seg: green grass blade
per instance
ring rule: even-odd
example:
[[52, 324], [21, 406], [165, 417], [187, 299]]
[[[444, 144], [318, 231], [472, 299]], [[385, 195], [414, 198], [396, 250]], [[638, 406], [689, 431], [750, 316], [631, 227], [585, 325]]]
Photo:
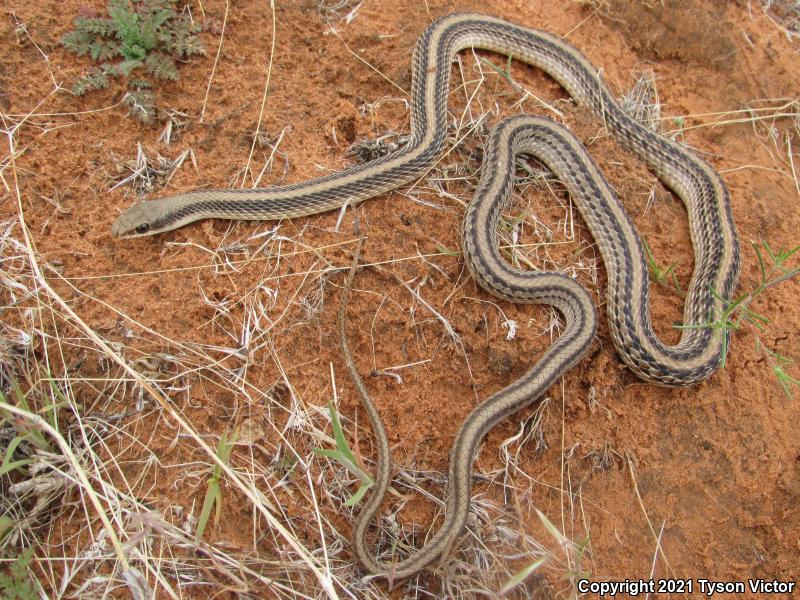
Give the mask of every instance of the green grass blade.
[[352, 464], [356, 465], [356, 460], [350, 449], [343, 432], [342, 426], [332, 401], [329, 398], [328, 405], [336, 446], [340, 453], [349, 460]]
[[[195, 538], [197, 542], [202, 538], [207, 526], [212, 510], [215, 510], [214, 522], [217, 523], [220, 517], [222, 501], [220, 484], [221, 474], [221, 468], [216, 465], [212, 468], [212, 473], [208, 480], [208, 485], [198, 520], [198, 524]], [[234, 432], [229, 442], [228, 439], [228, 433], [226, 430], [221, 436], [217, 451], [217, 456], [223, 463], [227, 464], [237, 436]]]
[[529, 575], [535, 571], [547, 561], [547, 556], [544, 556], [531, 563], [516, 573], [512, 578], [507, 581], [499, 591], [497, 595], [500, 598], [504, 597], [516, 587], [525, 581]]
[[346, 501], [344, 506], [351, 507], [359, 503], [368, 490], [372, 487], [373, 483], [371, 480], [369, 483], [361, 481], [362, 482], [355, 494]]
[[359, 465], [349, 446], [345, 437], [341, 423], [332, 401], [328, 400], [328, 405], [336, 447], [336, 449], [328, 449], [314, 448], [313, 451], [315, 455], [329, 458], [338, 462], [345, 467], [346, 470], [356, 477], [360, 479], [361, 483], [356, 493], [345, 502], [346, 507], [352, 506], [358, 503], [375, 481]]
[[[32, 459], [20, 459], [20, 460], [9, 462], [5, 459], [0, 469], [0, 477], [8, 473], [17, 469], [22, 468], [31, 464], [34, 462]], [[10, 454], [5, 457], [7, 460], [10, 455]]]

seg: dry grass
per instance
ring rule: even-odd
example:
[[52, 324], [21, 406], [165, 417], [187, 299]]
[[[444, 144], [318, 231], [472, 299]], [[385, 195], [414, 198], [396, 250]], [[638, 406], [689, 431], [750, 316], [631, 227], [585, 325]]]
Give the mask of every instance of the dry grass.
[[785, 34], [788, 40], [796, 40], [800, 35], [800, 2], [797, 0], [761, 0], [761, 3], [769, 16], [773, 21]]
[[[211, 248], [190, 244], [208, 259], [191, 268], [228, 276], [265, 260], [274, 264], [258, 282], [221, 298], [199, 287], [198, 292], [214, 313], [208, 324], [225, 332], [231, 342], [225, 347], [193, 344], [166, 336], [82, 289], [83, 279], [67, 280], [41, 260], [25, 227], [25, 208], [20, 199], [17, 219], [4, 225], [3, 252], [5, 305], [15, 312], [15, 326], [4, 331], [4, 377], [21, 382], [24, 400], [9, 398], [5, 435], [14, 437], [31, 427], [49, 441], [45, 449], [23, 440], [14, 456], [31, 461], [12, 473], [5, 512], [14, 523], [3, 542], [7, 548], [35, 546], [38, 568], [33, 571], [44, 589], [104, 593], [124, 583], [135, 597], [157, 593], [175, 597], [192, 586], [234, 590], [271, 588], [278, 597], [299, 598], [318, 591], [332, 597], [384, 597], [380, 583], [362, 579], [345, 548], [347, 536], [336, 524], [353, 518], [343, 503], [353, 478], [346, 471], [314, 455], [312, 449], [332, 445], [329, 418], [318, 399], [304, 399], [294, 371], [284, 368], [276, 339], [280, 333], [319, 319], [336, 269], [326, 257], [327, 247], [304, 242], [304, 232], [285, 237], [276, 227], [246, 239], [230, 238]], [[564, 568], [561, 558], [512, 525], [519, 520], [485, 496], [479, 489], [467, 541], [447, 566], [435, 572], [436, 585], [454, 597], [463, 597], [468, 589], [498, 590], [515, 576], [509, 565], [531, 563], [552, 556], [543, 573]], [[223, 511], [240, 498], [249, 504], [259, 524], [253, 532], [252, 547], [273, 546], [274, 560], [195, 538], [199, 506], [154, 507], [141, 501], [151, 483], [179, 469], [202, 490], [214, 470], [222, 482], [218, 496]], [[460, 83], [466, 99], [446, 157], [407, 193], [413, 200], [441, 206], [449, 213], [460, 209], [460, 195], [445, 190], [475, 186], [479, 162], [472, 133], [486, 134], [489, 115], [477, 102], [487, 79], [482, 62], [471, 56], [462, 72], [477, 72]], [[223, 432], [198, 430], [180, 407], [197, 386], [209, 386], [236, 399], [235, 442], [229, 459], [222, 461], [215, 450]], [[188, 150], [172, 161], [139, 145], [134, 159], [119, 159], [120, 173], [108, 187], [129, 189], [136, 198], [162, 187], [192, 152]], [[554, 233], [523, 208], [504, 234], [505, 249], [516, 264], [534, 264], [545, 258]], [[410, 299], [418, 328], [438, 321], [446, 344], [460, 344], [446, 314], [425, 298], [424, 282], [403, 282], [395, 297], [381, 300], [407, 307]], [[416, 493], [438, 502], [444, 475], [409, 466], [403, 468], [393, 485], [404, 498]], [[121, 324], [111, 337], [85, 322], [65, 299], [64, 292], [79, 302], [98, 305]], [[151, 424], [156, 424], [155, 434], [195, 448], [187, 465], [171, 464], [149, 446]], [[15, 146], [24, 118], [5, 131], [12, 153], [2, 172], [14, 197], [22, 195], [15, 159], [22, 150]], [[400, 527], [396, 517], [403, 501], [382, 517], [381, 523], [401, 545], [417, 546], [422, 532]], [[282, 375], [264, 391], [252, 382], [252, 372], [265, 355]], [[59, 544], [37, 545], [41, 530], [66, 521], [79, 527]], [[512, 498], [517, 494], [507, 469], [480, 475]], [[306, 271], [288, 279], [281, 265], [304, 253], [317, 257]], [[405, 260], [447, 273], [437, 259], [450, 257], [445, 253], [411, 256]], [[71, 368], [75, 348], [81, 348], [83, 363], [98, 365], [93, 378]], [[286, 513], [288, 476], [293, 476], [292, 502], [309, 508], [304, 516]], [[571, 208], [558, 196], [564, 231], [572, 231]], [[407, 583], [408, 594], [421, 593], [429, 584], [420, 579]], [[523, 176], [523, 186], [548, 178], [541, 170]], [[543, 241], [524, 242], [521, 232], [529, 227]], [[52, 424], [43, 420], [36, 411], [51, 405]], [[393, 365], [377, 369], [395, 374], [414, 365]], [[269, 418], [261, 419], [247, 413], [262, 404]], [[355, 424], [342, 415], [346, 431], [355, 432]], [[126, 396], [135, 400], [128, 408], [119, 401]], [[45, 360], [33, 356], [34, 347], [44, 352]]]
[[[178, 339], [157, 331], [87, 290], [85, 278], [64, 279], [57, 266], [44, 262], [26, 225], [22, 174], [16, 160], [40, 137], [59, 126], [59, 117], [37, 110], [28, 116], [2, 115], [8, 153], [0, 165], [0, 180], [17, 214], [0, 226], [0, 380], [5, 397], [0, 432], [7, 458], [23, 462], [0, 479], [2, 549], [12, 561], [26, 548], [35, 549], [31, 585], [54, 597], [118, 594], [125, 585], [133, 598], [218, 594], [221, 590], [252, 598], [268, 592], [275, 598], [384, 598], [383, 584], [362, 577], [347, 547], [352, 510], [344, 505], [357, 479], [340, 464], [315, 454], [313, 449], [334, 446], [327, 405], [338, 383], [330, 366], [312, 358], [307, 365], [286, 365], [282, 350], [287, 333], [317, 328], [341, 274], [331, 252], [355, 241], [345, 233], [329, 244], [307, 232], [266, 225], [249, 238], [234, 230], [214, 248], [191, 244], [197, 260], [189, 269], [231, 279], [237, 272], [258, 268], [263, 275], [244, 288], [235, 284], [224, 298], [198, 284], [197, 294], [214, 314], [205, 325], [225, 334], [229, 343], [215, 346]], [[564, 419], [563, 391], [517, 417], [517, 433], [500, 444], [501, 469], [479, 473], [466, 540], [438, 570], [404, 583], [404, 597], [427, 597], [432, 587], [448, 598], [575, 595], [574, 578], [593, 568], [594, 555], [584, 505], [591, 502], [569, 475], [576, 450], [566, 439], [546, 440], [545, 423]], [[481, 141], [498, 117], [526, 110], [563, 117], [571, 107], [544, 103], [498, 68], [467, 52], [457, 60], [447, 151], [434, 168], [402, 194], [456, 221], [478, 178]], [[557, 182], [536, 164], [521, 163], [513, 203], [505, 212], [498, 236], [509, 262], [522, 268], [557, 268], [582, 280], [601, 302], [596, 248], [582, 241], [572, 205]], [[377, 321], [382, 305], [410, 314], [409, 337], [420, 339], [424, 355], [412, 364], [381, 365], [380, 348], [391, 341], [373, 338], [372, 366], [402, 386], [402, 374], [435, 360], [440, 347], [456, 348], [468, 373], [472, 371], [453, 324], [452, 299], [464, 281], [452, 267], [453, 247], [431, 254], [418, 253], [382, 263], [389, 272], [406, 265], [447, 279], [452, 292], [441, 306], [428, 299], [424, 275], [395, 287], [364, 290]], [[800, 109], [796, 99], [762, 101], [736, 114], [661, 117], [652, 79], [634, 87], [631, 106], [651, 124], [679, 123], [676, 136], [693, 128], [752, 122], [754, 138], [773, 152], [774, 166], [744, 165], [738, 168], [774, 169], [797, 182]], [[427, 498], [439, 511], [445, 475], [412, 463], [402, 463], [392, 485], [399, 500], [381, 515], [379, 550], [388, 556], [395, 550], [418, 547], [430, 532], [397, 517], [412, 495]], [[173, 478], [187, 498], [206, 491], [213, 473], [219, 474], [222, 516], [244, 505], [253, 523], [246, 547], [219, 539], [196, 539], [200, 507], [175, 500], [152, 482]], [[191, 151], [170, 162], [138, 145], [136, 160], [121, 160], [117, 183], [138, 195], [163, 187]], [[223, 432], [190, 419], [192, 390], [232, 401], [212, 407], [228, 420], [236, 441], [226, 461], [217, 452]], [[521, 454], [540, 451], [560, 443], [560, 484], [551, 490], [522, 467]], [[494, 336], [513, 339], [519, 326], [497, 303], [468, 299], [483, 309]], [[531, 523], [530, 505], [543, 493], [560, 499], [556, 514], [537, 528], [547, 534], [537, 540], [521, 523]], [[255, 166], [252, 152], [237, 179], [256, 185], [280, 155], [281, 138], [267, 141], [264, 163]], [[635, 497], [652, 530], [654, 562], [670, 563], [660, 544], [663, 523], [652, 523], [638, 489], [635, 460], [624, 454]], [[557, 332], [560, 323], [554, 312], [542, 310], [534, 322], [544, 344]], [[319, 9], [340, 26], [360, 5], [342, 1]], [[370, 432], [340, 409], [345, 432], [367, 449]], [[589, 459], [601, 469], [623, 461], [623, 454], [609, 447]], [[86, 323], [80, 314], [87, 304], [103, 312], [103, 322]], [[376, 135], [385, 140], [378, 102], [363, 109], [376, 117]], [[309, 266], [290, 275], [284, 265], [308, 257]], [[167, 450], [186, 447], [181, 455], [153, 448], [163, 438], [170, 439]], [[570, 266], [560, 267], [563, 247], [576, 255]], [[316, 371], [323, 382], [312, 385], [299, 370]], [[518, 577], [522, 568], [542, 562], [526, 579]], [[169, 270], [156, 274], [166, 280], [179, 274]], [[278, 373], [272, 381], [262, 379], [265, 372]], [[185, 251], [187, 246], [173, 243], [170, 250]], [[253, 147], [263, 138], [255, 128]], [[132, 273], [142, 281], [152, 273]]]

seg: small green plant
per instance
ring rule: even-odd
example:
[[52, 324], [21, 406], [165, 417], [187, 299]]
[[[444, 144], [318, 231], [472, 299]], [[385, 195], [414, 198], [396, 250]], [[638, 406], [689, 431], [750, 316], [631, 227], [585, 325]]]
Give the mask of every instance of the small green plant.
[[[761, 331], [765, 330], [763, 325], [768, 322], [768, 319], [750, 310], [745, 302], [751, 296], [746, 293], [733, 302], [729, 303], [719, 318], [715, 319], [711, 317], [707, 322], [694, 325], [675, 325], [679, 329], [709, 329], [723, 336], [722, 341], [722, 349], [720, 367], [725, 369], [730, 337], [733, 331], [739, 330], [743, 319], [752, 324]], [[714, 297], [724, 303], [729, 301], [720, 296], [715, 290], [710, 290]]]
[[31, 564], [33, 556], [33, 548], [29, 547], [17, 556], [16, 560], [11, 562], [7, 572], [0, 572], [0, 600], [38, 600], [39, 596], [38, 587], [31, 573]]
[[[800, 245], [788, 250], [773, 250], [766, 241], [761, 244], [761, 248], [757, 243], [752, 244], [757, 255], [759, 266], [761, 279], [758, 288], [750, 295], [754, 296], [761, 293], [770, 287], [794, 277], [800, 273], [800, 268], [789, 269], [784, 263], [792, 256], [800, 250]], [[767, 265], [767, 260], [765, 260], [765, 253], [771, 264]]]
[[[752, 301], [772, 287], [800, 275], [800, 268], [790, 268], [786, 266], [787, 260], [800, 251], [800, 245], [788, 250], [775, 250], [765, 241], [760, 244], [752, 243], [759, 264], [760, 280], [756, 288], [749, 292], [744, 293], [732, 301], [720, 297], [716, 290], [711, 290], [716, 298], [727, 303], [727, 307], [718, 319], [711, 318], [707, 323], [676, 326], [681, 329], [692, 329], [709, 328], [722, 334], [723, 340], [721, 367], [725, 368], [729, 337], [732, 332], [740, 329], [743, 322], [749, 323], [759, 332], [764, 332], [769, 319], [749, 309]], [[766, 355], [770, 361], [774, 375], [777, 381], [786, 394], [791, 397], [791, 386], [800, 386], [800, 381], [790, 376], [785, 370], [794, 363], [791, 359], [766, 348], [756, 333], [756, 347]]]
[[515, 588], [522, 583], [533, 573], [537, 570], [548, 560], [548, 556], [544, 556], [535, 560], [524, 567], [514, 574], [502, 587], [496, 594], [497, 598], [505, 598]]
[[[0, 454], [2, 458], [0, 465], [0, 476], [16, 471], [21, 472], [29, 465], [35, 462], [29, 456], [31, 447], [42, 450], [49, 450], [50, 447], [42, 432], [35, 428], [29, 427], [24, 423], [8, 415], [7, 411], [3, 411], [3, 406], [10, 403], [4, 394], [0, 391], [0, 424], [9, 423], [15, 428], [16, 434]], [[32, 412], [25, 395], [16, 380], [12, 379], [11, 383], [17, 406], [28, 412]], [[17, 458], [19, 450], [25, 458]]]
[[6, 514], [2, 514], [4, 515], [0, 515], [0, 543], [4, 540], [7, 534], [13, 529], [15, 522], [13, 519]]
[[[196, 534], [196, 540], [199, 541], [205, 532], [212, 509], [216, 507], [214, 518], [215, 525], [218, 522], [221, 510], [222, 501], [220, 483], [222, 471], [220, 465], [215, 465], [208, 480], [208, 486], [199, 518]], [[235, 432], [229, 441], [227, 432], [223, 432], [217, 451], [217, 456], [223, 463], [227, 465], [237, 436]]]
[[669, 288], [668, 280], [671, 280], [676, 290], [682, 294], [683, 292], [677, 280], [675, 269], [677, 265], [677, 261], [672, 263], [669, 267], [665, 268], [658, 264], [647, 243], [646, 239], [642, 238], [644, 250], [645, 250], [646, 258], [652, 278], [658, 283]]
[[[544, 527], [557, 543], [562, 548], [571, 555], [570, 568], [566, 570], [562, 576], [562, 579], [570, 582], [571, 589], [567, 599], [574, 600], [578, 598], [578, 581], [590, 578], [591, 572], [583, 568], [583, 561], [585, 553], [589, 543], [589, 538], [588, 534], [577, 543], [573, 542], [568, 538], [539, 510], [535, 509], [536, 513]], [[533, 563], [537, 567], [540, 565]]]
[[480, 62], [489, 67], [495, 71], [499, 75], [505, 79], [510, 83], [514, 83], [511, 75], [512, 55], [508, 54], [507, 60], [505, 69], [503, 69], [492, 62], [488, 60], [482, 58]]
[[759, 343], [759, 345], [766, 356], [767, 356], [773, 372], [774, 376], [788, 398], [793, 399], [792, 387], [800, 388], [800, 380], [791, 376], [786, 370], [793, 365], [794, 361], [790, 358], [779, 354], [770, 350]]
[[341, 464], [351, 473], [360, 479], [361, 483], [357, 492], [344, 503], [349, 507], [358, 503], [373, 484], [373, 479], [360, 467], [358, 462], [347, 444], [339, 418], [332, 402], [329, 399], [328, 406], [330, 415], [336, 444], [336, 449], [323, 449], [315, 448], [314, 453], [337, 461]]
[[[89, 91], [108, 87], [113, 77], [128, 77], [136, 71], [142, 69], [157, 79], [178, 80], [177, 61], [186, 59], [192, 56], [205, 54], [205, 49], [198, 35], [200, 28], [188, 15], [179, 13], [176, 9], [177, 0], [109, 0], [108, 17], [97, 17], [79, 16], [74, 21], [75, 29], [62, 37], [62, 45], [80, 56], [88, 56], [99, 65], [78, 79], [72, 89], [79, 96]], [[129, 82], [131, 94], [138, 95], [135, 102], [141, 107], [144, 97], [152, 102], [152, 97], [142, 91], [150, 88], [149, 81], [138, 78]], [[134, 115], [141, 119], [141, 114], [134, 110]]]

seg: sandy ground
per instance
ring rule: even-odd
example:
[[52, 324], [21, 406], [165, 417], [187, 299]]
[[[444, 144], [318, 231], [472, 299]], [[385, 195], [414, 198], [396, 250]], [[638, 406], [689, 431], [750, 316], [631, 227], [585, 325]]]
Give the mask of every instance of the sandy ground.
[[[312, 2], [280, 2], [273, 15], [268, 2], [240, 1], [191, 3], [193, 14], [204, 23], [208, 55], [180, 66], [180, 80], [158, 88], [158, 106], [174, 118], [170, 144], [161, 137], [165, 122], [147, 127], [125, 116], [123, 82], [79, 98], [54, 89], [54, 81], [68, 84], [88, 66], [57, 44], [82, 6], [101, 2], [7, 1], [1, 9], [0, 108], [7, 129], [33, 113], [15, 132], [14, 170], [4, 143], [2, 218], [24, 218], [51, 285], [83, 321], [138, 371], [159, 382], [172, 405], [214, 449], [222, 432], [240, 429], [230, 464], [276, 506], [278, 517], [307, 550], [328, 546], [338, 594], [353, 586], [379, 598], [383, 585], [360, 582], [348, 547], [352, 515], [341, 504], [356, 489], [335, 466], [313, 455], [311, 448], [332, 445], [309, 428], [312, 421], [330, 436], [325, 407], [334, 384], [348, 439], [371, 466], [373, 441], [337, 348], [335, 322], [342, 266], [348, 265], [356, 214], [367, 237], [363, 262], [383, 264], [412, 286], [459, 334], [458, 345], [428, 309], [387, 275], [368, 269], [359, 274], [349, 312], [352, 344], [363, 372], [389, 372], [367, 380], [387, 427], [397, 469], [418, 473], [423, 488], [440, 497], [443, 471], [457, 427], [478, 400], [519, 378], [551, 342], [550, 310], [495, 301], [472, 282], [459, 254], [461, 221], [480, 161], [480, 139], [473, 134], [419, 184], [364, 203], [335, 230], [337, 214], [327, 214], [277, 223], [204, 222], [151, 238], [117, 241], [108, 232], [114, 217], [138, 198], [130, 185], [115, 186], [140, 148], [151, 158], [193, 152], [170, 180], [155, 174], [146, 199], [202, 187], [249, 186], [266, 165], [260, 184], [298, 182], [353, 163], [346, 150], [353, 141], [407, 131], [410, 49], [433, 18], [457, 10], [486, 10], [480, 2], [365, 2], [347, 24], [344, 9], [326, 19]], [[459, 561], [401, 587], [393, 597], [422, 597], [420, 588], [451, 596], [457, 579], [494, 590], [539, 551], [549, 562], [515, 594], [566, 597], [578, 567], [597, 581], [666, 577], [742, 581], [752, 577], [790, 581], [800, 573], [800, 442], [796, 430], [800, 407], [775, 381], [775, 355], [800, 359], [798, 283], [786, 281], [754, 299], [750, 308], [769, 320], [761, 331], [744, 323], [735, 333], [726, 366], [700, 386], [669, 390], [642, 383], [621, 363], [610, 340], [604, 313], [605, 274], [595, 244], [563, 193], [527, 184], [507, 214], [520, 220], [520, 256], [537, 268], [565, 268], [590, 290], [599, 308], [600, 331], [588, 355], [549, 392], [544, 412], [524, 409], [489, 433], [476, 463], [478, 510], [471, 529], [496, 557], [477, 565], [474, 536], [466, 536]], [[759, 269], [753, 242], [784, 250], [800, 244], [800, 193], [792, 169], [800, 169], [797, 108], [786, 105], [800, 90], [800, 49], [756, 2], [494, 2], [492, 14], [562, 35], [585, 52], [619, 96], [643, 73], [654, 73], [665, 131], [693, 148], [719, 170], [730, 189], [742, 248], [741, 294], [758, 287]], [[7, 368], [44, 364], [68, 391], [73, 408], [63, 408], [62, 424], [75, 444], [90, 447], [102, 466], [95, 471], [166, 521], [192, 529], [206, 493], [211, 459], [170, 415], [101, 352], [60, 308], [39, 321], [24, 310], [7, 311], [5, 334], [36, 321], [37, 343]], [[676, 264], [677, 281], [685, 289], [693, 263], [683, 204], [546, 75], [515, 61], [510, 75], [529, 97], [469, 52], [453, 70], [451, 121], [463, 124], [486, 112], [486, 125], [521, 111], [558, 117], [579, 135], [618, 192], [660, 265]], [[265, 593], [255, 572], [315, 598], [321, 588], [290, 549], [241, 491], [223, 476], [221, 517], [204, 535], [216, 550], [195, 550], [152, 527], [136, 538], [139, 522], [126, 512], [116, 522], [131, 547], [144, 544], [169, 565], [162, 575], [176, 589], [180, 563], [204, 583], [182, 593], [207, 597], [292, 595], [279, 586]], [[34, 525], [40, 580], [76, 593], [95, 567], [66, 578], [50, 557], [83, 557], [101, 526], [80, 507], [86, 496], [73, 490], [56, 499]], [[436, 504], [417, 493], [384, 506], [417, 545], [437, 522]], [[674, 287], [652, 283], [656, 329], [667, 341], [677, 340], [682, 298]], [[533, 414], [542, 417], [541, 436], [511, 443], [512, 468], [499, 450]], [[209, 559], [216, 551], [238, 558], [247, 571]], [[533, 510], [540, 509], [565, 537], [556, 541]], [[151, 571], [146, 572], [159, 597], [169, 597]], [[5, 289], [4, 304], [27, 309], [31, 301], [13, 302]], [[505, 319], [517, 323], [516, 338], [508, 340]], [[505, 57], [478, 53], [505, 69]], [[467, 584], [457, 595], [477, 597]], [[259, 121], [266, 79], [269, 93]]]

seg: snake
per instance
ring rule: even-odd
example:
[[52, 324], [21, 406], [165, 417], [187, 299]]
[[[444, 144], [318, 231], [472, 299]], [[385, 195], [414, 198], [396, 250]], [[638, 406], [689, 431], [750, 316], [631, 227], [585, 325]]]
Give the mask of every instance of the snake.
[[[451, 448], [444, 515], [440, 527], [424, 545], [402, 560], [380, 561], [369, 548], [368, 530], [389, 486], [391, 465], [388, 438], [348, 347], [344, 330], [346, 294], [339, 305], [339, 333], [347, 367], [369, 415], [377, 443], [377, 471], [374, 486], [353, 526], [353, 552], [366, 571], [395, 581], [417, 573], [448, 555], [464, 531], [470, 508], [472, 464], [484, 435], [501, 420], [538, 399], [585, 354], [596, 334], [597, 320], [591, 296], [572, 278], [559, 272], [519, 270], [503, 259], [497, 244], [497, 223], [513, 187], [515, 161], [519, 155], [531, 155], [546, 165], [566, 187], [598, 246], [607, 272], [606, 307], [611, 338], [623, 362], [644, 381], [667, 386], [688, 386], [706, 379], [719, 367], [729, 344], [726, 328], [714, 326], [723, 319], [737, 284], [739, 269], [739, 244], [728, 190], [720, 175], [708, 162], [680, 144], [643, 126], [623, 110], [594, 66], [576, 47], [558, 36], [487, 15], [463, 13], [444, 16], [431, 23], [418, 39], [413, 52], [409, 140], [405, 146], [380, 158], [301, 183], [254, 189], [198, 190], [130, 206], [112, 224], [112, 235], [124, 239], [166, 232], [200, 219], [266, 220], [305, 216], [351, 205], [394, 189], [423, 175], [443, 151], [447, 128], [447, 101], [451, 64], [457, 52], [469, 48], [493, 51], [541, 69], [560, 84], [579, 106], [588, 107], [620, 143], [634, 153], [685, 204], [695, 262], [686, 294], [680, 340], [672, 346], [661, 341], [653, 330], [649, 313], [648, 266], [636, 228], [619, 199], [580, 141], [562, 125], [543, 117], [520, 115], [501, 121], [491, 132], [484, 151], [481, 179], [465, 214], [462, 236], [463, 256], [477, 284], [498, 297], [514, 302], [551, 305], [561, 313], [565, 324], [560, 335], [524, 376], [480, 402], [462, 423]], [[355, 271], [355, 260], [344, 289], [348, 291]]]

